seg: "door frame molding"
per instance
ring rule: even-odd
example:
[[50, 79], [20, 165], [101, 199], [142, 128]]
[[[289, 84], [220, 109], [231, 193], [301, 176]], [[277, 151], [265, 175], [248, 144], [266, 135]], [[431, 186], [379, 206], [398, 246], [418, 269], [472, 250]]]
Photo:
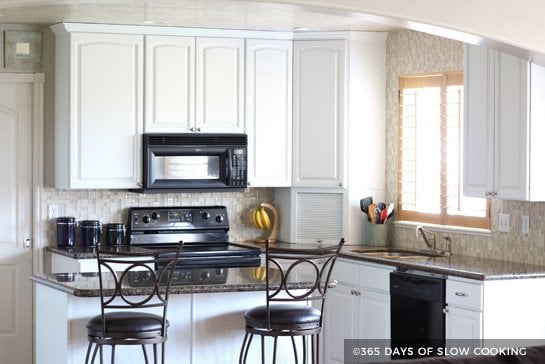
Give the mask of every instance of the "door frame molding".
[[[32, 231], [30, 236], [32, 253], [32, 269], [33, 273], [38, 273], [43, 272], [43, 258], [44, 230], [42, 204], [44, 181], [44, 93], [45, 73], [0, 73], [0, 82], [23, 83], [29, 83], [33, 84], [32, 117], [31, 127], [32, 137], [32, 179], [31, 183], [32, 187]], [[16, 242], [20, 245], [24, 242]]]

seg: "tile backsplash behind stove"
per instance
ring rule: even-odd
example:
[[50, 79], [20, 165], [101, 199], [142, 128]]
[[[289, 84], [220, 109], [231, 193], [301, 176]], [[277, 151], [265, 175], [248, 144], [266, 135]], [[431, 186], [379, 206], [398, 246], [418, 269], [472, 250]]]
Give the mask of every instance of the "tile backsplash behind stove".
[[59, 216], [72, 216], [78, 220], [99, 220], [102, 224], [118, 222], [127, 224], [128, 208], [133, 207], [162, 206], [211, 205], [223, 205], [227, 206], [230, 223], [230, 239], [234, 241], [253, 240], [259, 236], [260, 232], [249, 223], [248, 212], [262, 202], [274, 203], [274, 189], [262, 188], [249, 188], [244, 192], [171, 193], [149, 194], [134, 193], [123, 190], [63, 190], [51, 188], [46, 188], [43, 193], [44, 209], [43, 214], [46, 218], [45, 225], [45, 232], [47, 239], [44, 245], [55, 245], [56, 231], [55, 219], [47, 219], [49, 206], [58, 206]]

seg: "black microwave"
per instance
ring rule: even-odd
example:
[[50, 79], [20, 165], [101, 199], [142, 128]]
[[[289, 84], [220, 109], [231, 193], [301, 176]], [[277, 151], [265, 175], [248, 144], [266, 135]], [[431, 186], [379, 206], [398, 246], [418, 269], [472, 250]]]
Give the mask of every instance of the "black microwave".
[[208, 190], [225, 191], [244, 190], [247, 186], [247, 134], [235, 134], [188, 133], [184, 134], [143, 134], [143, 192], [166, 192], [184, 190], [203, 191]]

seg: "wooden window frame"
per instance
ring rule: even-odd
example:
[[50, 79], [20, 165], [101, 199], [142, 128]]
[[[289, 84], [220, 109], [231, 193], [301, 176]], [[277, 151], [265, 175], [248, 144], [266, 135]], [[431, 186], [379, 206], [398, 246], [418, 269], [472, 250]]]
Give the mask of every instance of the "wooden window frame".
[[[443, 91], [450, 85], [463, 85], [463, 71], [455, 71], [442, 73], [400, 76], [399, 81], [398, 104], [398, 180], [397, 186], [398, 202], [397, 220], [401, 220], [441, 225], [466, 227], [488, 229], [490, 228], [490, 204], [488, 199], [486, 200], [485, 217], [481, 217], [458, 215], [449, 215], [447, 212], [446, 167], [444, 167], [446, 159], [446, 148], [441, 148], [441, 188], [440, 205], [441, 212], [437, 214], [431, 213], [426, 213], [415, 211], [403, 210], [402, 199], [402, 157], [403, 137], [402, 118], [403, 114], [402, 101], [402, 90], [405, 88], [419, 88], [429, 86], [438, 86], [438, 78], [440, 81], [440, 86]], [[441, 92], [441, 140], [446, 140], [446, 92]], [[463, 188], [461, 179], [459, 182], [459, 189]], [[464, 148], [461, 144], [459, 148]], [[461, 114], [463, 118], [463, 110]]]

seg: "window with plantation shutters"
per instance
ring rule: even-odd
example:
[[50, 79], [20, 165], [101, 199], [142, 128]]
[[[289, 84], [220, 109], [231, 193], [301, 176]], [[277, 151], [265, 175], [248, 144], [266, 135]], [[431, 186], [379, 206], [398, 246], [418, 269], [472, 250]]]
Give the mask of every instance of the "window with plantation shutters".
[[400, 77], [399, 102], [399, 136], [398, 219], [426, 223], [482, 228], [489, 228], [489, 211], [487, 199], [481, 198], [465, 197], [462, 192], [463, 170], [463, 76], [462, 71], [442, 74], [406, 76]]

